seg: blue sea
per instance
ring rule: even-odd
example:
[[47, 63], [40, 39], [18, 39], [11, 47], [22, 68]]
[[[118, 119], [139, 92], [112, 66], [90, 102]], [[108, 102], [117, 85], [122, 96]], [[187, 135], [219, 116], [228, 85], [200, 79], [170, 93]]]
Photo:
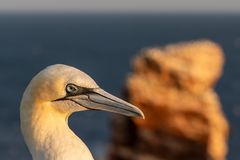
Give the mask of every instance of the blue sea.
[[[0, 109], [0, 160], [7, 160], [15, 159], [22, 160], [31, 160], [30, 155], [24, 143], [20, 132], [19, 123], [19, 105], [23, 91], [33, 76], [42, 69], [49, 65], [57, 63], [62, 63], [74, 66], [86, 72], [93, 77], [102, 88], [115, 95], [121, 96], [121, 90], [123, 86], [127, 75], [131, 70], [130, 60], [144, 47], [160, 46], [181, 41], [204, 39], [210, 39], [220, 44], [223, 48], [226, 60], [224, 69], [224, 73], [217, 85], [216, 90], [220, 97], [225, 114], [231, 126], [231, 132], [229, 142], [229, 149], [228, 160], [240, 160], [240, 102], [240, 15], [234, 14], [82, 14], [34, 14], [0, 13], [0, 20]], [[109, 144], [111, 139], [111, 114], [102, 112], [92, 111], [88, 111], [81, 113], [75, 113], [70, 119], [70, 126], [86, 143], [92, 151], [94, 156], [99, 159], [104, 159]]]

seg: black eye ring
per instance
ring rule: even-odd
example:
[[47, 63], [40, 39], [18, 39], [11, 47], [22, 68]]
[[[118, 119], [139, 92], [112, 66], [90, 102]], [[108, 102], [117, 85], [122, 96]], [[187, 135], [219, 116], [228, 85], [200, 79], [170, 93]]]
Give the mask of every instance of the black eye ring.
[[78, 92], [78, 87], [76, 85], [72, 84], [68, 84], [66, 87], [66, 92], [69, 93], [73, 94]]

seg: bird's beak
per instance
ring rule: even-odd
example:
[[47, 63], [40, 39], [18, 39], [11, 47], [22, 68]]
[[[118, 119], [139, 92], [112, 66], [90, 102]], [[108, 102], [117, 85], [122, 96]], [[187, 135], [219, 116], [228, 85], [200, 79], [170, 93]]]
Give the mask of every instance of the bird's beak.
[[71, 100], [86, 108], [90, 109], [107, 111], [116, 113], [128, 116], [135, 117], [140, 117], [144, 119], [144, 115], [142, 111], [140, 109], [133, 105], [121, 99], [114, 96], [99, 88], [91, 90], [91, 91], [84, 94], [82, 94], [78, 96], [71, 97], [70, 101]]

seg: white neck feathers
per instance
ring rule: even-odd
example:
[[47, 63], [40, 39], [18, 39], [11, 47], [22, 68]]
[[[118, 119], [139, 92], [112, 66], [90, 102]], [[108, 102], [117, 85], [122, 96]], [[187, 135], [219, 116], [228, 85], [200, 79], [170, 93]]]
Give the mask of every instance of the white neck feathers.
[[72, 160], [93, 160], [92, 156], [90, 152], [84, 143], [72, 132], [68, 126], [67, 121], [69, 115], [57, 111], [47, 103], [42, 103], [23, 100], [21, 104], [20, 114], [21, 122], [21, 127], [24, 138], [31, 153], [34, 160], [67, 160], [65, 159]]

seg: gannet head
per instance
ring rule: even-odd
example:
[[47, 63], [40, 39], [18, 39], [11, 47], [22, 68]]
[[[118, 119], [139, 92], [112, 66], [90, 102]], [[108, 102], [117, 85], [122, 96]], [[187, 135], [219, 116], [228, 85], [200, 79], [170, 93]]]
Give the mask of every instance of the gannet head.
[[25, 100], [26, 101], [30, 100], [38, 103], [45, 103], [49, 104], [54, 110], [68, 114], [68, 115], [74, 112], [93, 109], [94, 110], [100, 110], [112, 112], [128, 116], [133, 116], [140, 117], [144, 118], [142, 111], [133, 105], [118, 98], [106, 92], [98, 86], [94, 80], [89, 76], [83, 72], [73, 67], [65, 65], [59, 64], [55, 64], [57, 65], [52, 65], [44, 69], [33, 78], [27, 88], [24, 94]]

